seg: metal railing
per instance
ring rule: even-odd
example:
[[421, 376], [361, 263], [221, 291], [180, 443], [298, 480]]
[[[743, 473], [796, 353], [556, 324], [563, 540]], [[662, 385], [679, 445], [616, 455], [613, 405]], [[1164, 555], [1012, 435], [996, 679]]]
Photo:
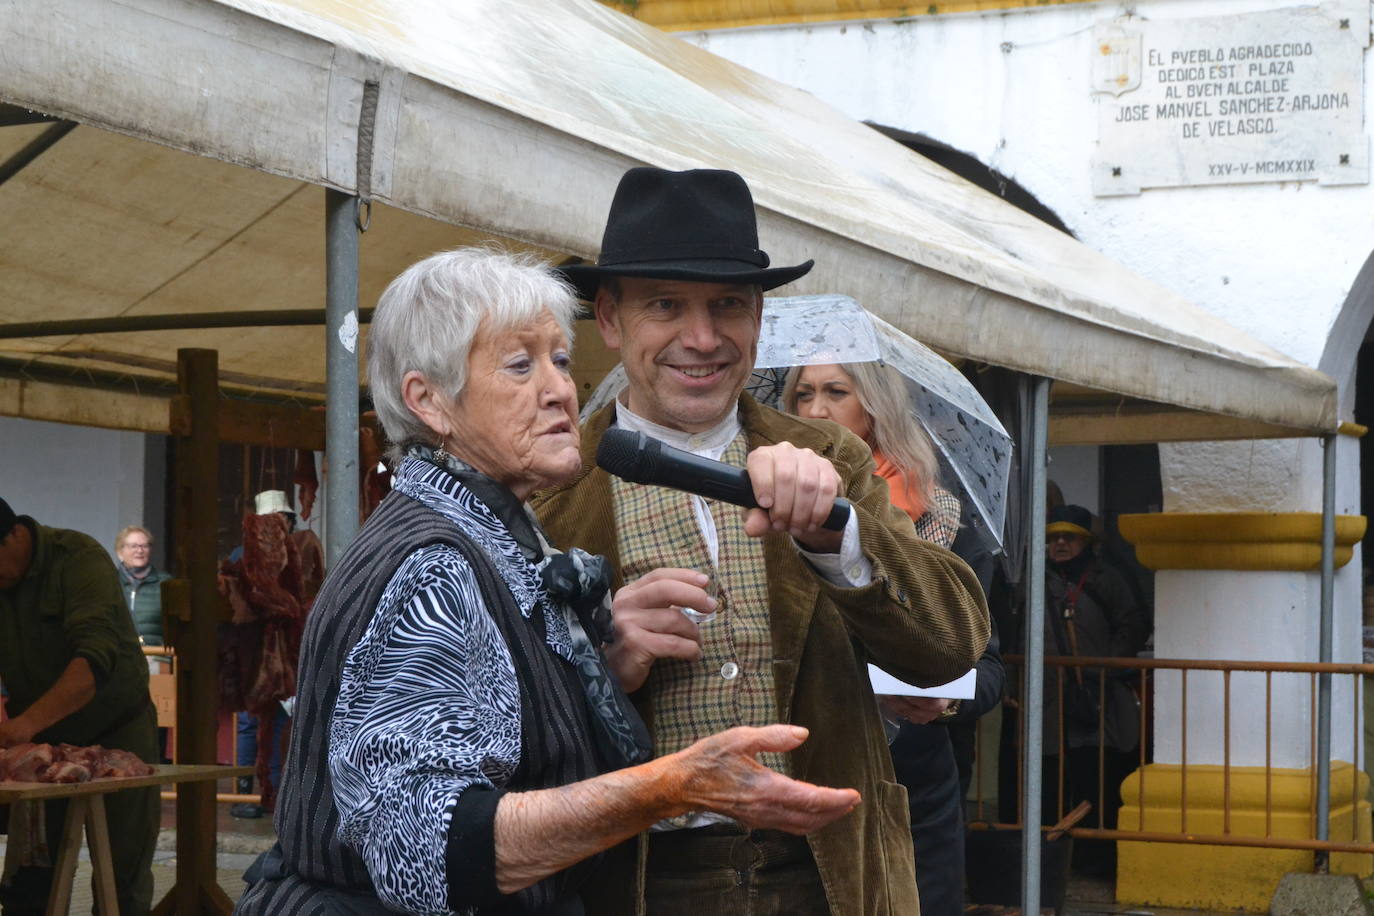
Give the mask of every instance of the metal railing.
[[[1088, 820], [1096, 820], [1097, 827], [1077, 826], [1068, 832], [1078, 838], [1144, 842], [1181, 843], [1345, 853], [1374, 854], [1374, 842], [1360, 841], [1360, 805], [1367, 800], [1360, 791], [1359, 748], [1362, 740], [1361, 715], [1364, 678], [1374, 674], [1374, 665], [1259, 661], [1047, 656], [1045, 682], [1058, 698], [1056, 722], [1046, 722], [1058, 734], [1058, 815], [1073, 806], [1065, 793], [1065, 687], [1076, 671], [1084, 671], [1084, 681], [1095, 681], [1097, 705], [1097, 791]], [[1178, 671], [1178, 760], [1179, 806], [1177, 831], [1106, 828], [1104, 814], [1109, 793], [1119, 789], [1107, 783], [1108, 684], [1115, 680], [1129, 683], [1140, 702], [1135, 785], [1125, 803], [1134, 801], [1143, 827], [1154, 735], [1155, 677], [1161, 671]], [[1276, 675], [1307, 676], [1309, 703], [1308, 767], [1310, 783], [1309, 805], [1310, 837], [1277, 835], [1274, 828], [1274, 771], [1294, 769], [1274, 765], [1274, 679]], [[1319, 676], [1349, 678], [1351, 700], [1349, 793], [1333, 794], [1332, 802], [1350, 801], [1350, 839], [1319, 839], [1317, 773]], [[1233, 831], [1232, 779], [1240, 765], [1233, 763], [1233, 673], [1261, 673], [1264, 678], [1264, 833]], [[1189, 763], [1189, 683], [1201, 672], [1218, 675], [1221, 681], [1221, 833], [1200, 833], [1189, 829], [1189, 775], [1199, 767], [1215, 768], [1216, 764]], [[986, 800], [981, 793], [988, 759], [979, 743], [975, 757], [975, 819], [986, 822]], [[1024, 765], [1025, 721], [1015, 703], [1003, 708], [1017, 716], [1017, 786], [1021, 785], [1020, 771]], [[1024, 821], [1025, 797], [1017, 792], [1017, 823], [994, 824], [1000, 827], [1017, 827]], [[1004, 658], [1010, 670], [1019, 667], [1024, 658], [1012, 654]], [[1244, 768], [1251, 772], [1259, 768], [1247, 763]], [[1044, 753], [1054, 755], [1048, 743]], [[1008, 682], [1016, 683], [1009, 669]]]

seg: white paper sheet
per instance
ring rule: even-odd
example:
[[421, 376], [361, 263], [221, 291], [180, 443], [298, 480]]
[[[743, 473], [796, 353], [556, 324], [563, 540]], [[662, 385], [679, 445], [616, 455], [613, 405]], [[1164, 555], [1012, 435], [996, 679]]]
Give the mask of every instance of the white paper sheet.
[[958, 699], [970, 699], [974, 697], [976, 682], [976, 669], [971, 669], [959, 678], [949, 683], [928, 688], [921, 688], [906, 683], [871, 664], [868, 667], [870, 679], [874, 692], [878, 694]]

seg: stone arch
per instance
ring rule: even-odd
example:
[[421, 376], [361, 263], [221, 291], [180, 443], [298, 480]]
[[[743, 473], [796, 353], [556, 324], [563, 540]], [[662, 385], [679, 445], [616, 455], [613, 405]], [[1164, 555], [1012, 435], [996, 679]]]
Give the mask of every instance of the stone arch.
[[1359, 355], [1374, 322], [1374, 253], [1371, 254], [1359, 271], [1332, 325], [1318, 365], [1320, 370], [1335, 379], [1340, 387], [1340, 415], [1348, 417], [1353, 413]]
[[[1370, 254], [1357, 274], [1332, 324], [1318, 365], [1319, 369], [1337, 381], [1339, 394], [1338, 415], [1368, 426], [1374, 425], [1374, 253]], [[1364, 454], [1365, 442], [1338, 436], [1338, 512], [1356, 513], [1369, 517], [1374, 513], [1374, 462]], [[1362, 581], [1371, 572], [1370, 564], [1374, 557], [1357, 545], [1355, 567], [1361, 570]]]
[[872, 128], [989, 192], [1001, 197], [1014, 206], [1068, 235], [1076, 237], [1058, 215], [1021, 184], [984, 163], [974, 156], [931, 137], [871, 122], [865, 122]]

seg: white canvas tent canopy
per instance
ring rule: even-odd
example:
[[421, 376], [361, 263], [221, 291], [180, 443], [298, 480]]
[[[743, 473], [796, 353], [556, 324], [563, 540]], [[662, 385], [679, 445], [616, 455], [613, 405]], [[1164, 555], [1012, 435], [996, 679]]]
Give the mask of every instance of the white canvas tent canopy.
[[[376, 201], [361, 257], [361, 300], [366, 306], [400, 268], [437, 248], [493, 237], [558, 256], [594, 257], [615, 180], [630, 165], [730, 167], [746, 175], [760, 208], [762, 244], [779, 264], [815, 257], [818, 267], [788, 292], [844, 291], [893, 324], [945, 353], [1062, 380], [1111, 396], [1080, 398], [1056, 420], [1064, 441], [1131, 441], [1143, 415], [1169, 413], [1168, 430], [1180, 439], [1329, 432], [1336, 427], [1334, 383], [815, 100], [587, 0], [108, 0], [10, 0], [0, 21], [0, 103], [0, 204], [1, 320], [6, 322], [309, 308], [322, 305], [322, 187], [357, 193]], [[168, 378], [175, 348], [191, 345], [218, 349], [224, 381], [243, 390], [318, 399], [323, 393], [323, 336], [318, 328], [245, 328], [0, 339], [0, 413], [152, 430], [166, 427], [156, 381]], [[62, 382], [115, 379], [127, 390], [98, 404], [65, 395]], [[49, 145], [53, 122], [29, 122], [22, 108], [82, 125]]]

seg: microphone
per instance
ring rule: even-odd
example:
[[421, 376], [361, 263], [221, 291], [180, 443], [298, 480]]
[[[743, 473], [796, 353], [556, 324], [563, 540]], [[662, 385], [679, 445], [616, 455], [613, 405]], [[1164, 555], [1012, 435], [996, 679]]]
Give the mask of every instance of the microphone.
[[[630, 482], [672, 488], [748, 508], [759, 508], [748, 472], [723, 462], [707, 459], [673, 447], [641, 433], [612, 427], [604, 432], [597, 451], [597, 465], [607, 472]], [[852, 505], [845, 498], [837, 498], [823, 528], [837, 531], [844, 530]]]

